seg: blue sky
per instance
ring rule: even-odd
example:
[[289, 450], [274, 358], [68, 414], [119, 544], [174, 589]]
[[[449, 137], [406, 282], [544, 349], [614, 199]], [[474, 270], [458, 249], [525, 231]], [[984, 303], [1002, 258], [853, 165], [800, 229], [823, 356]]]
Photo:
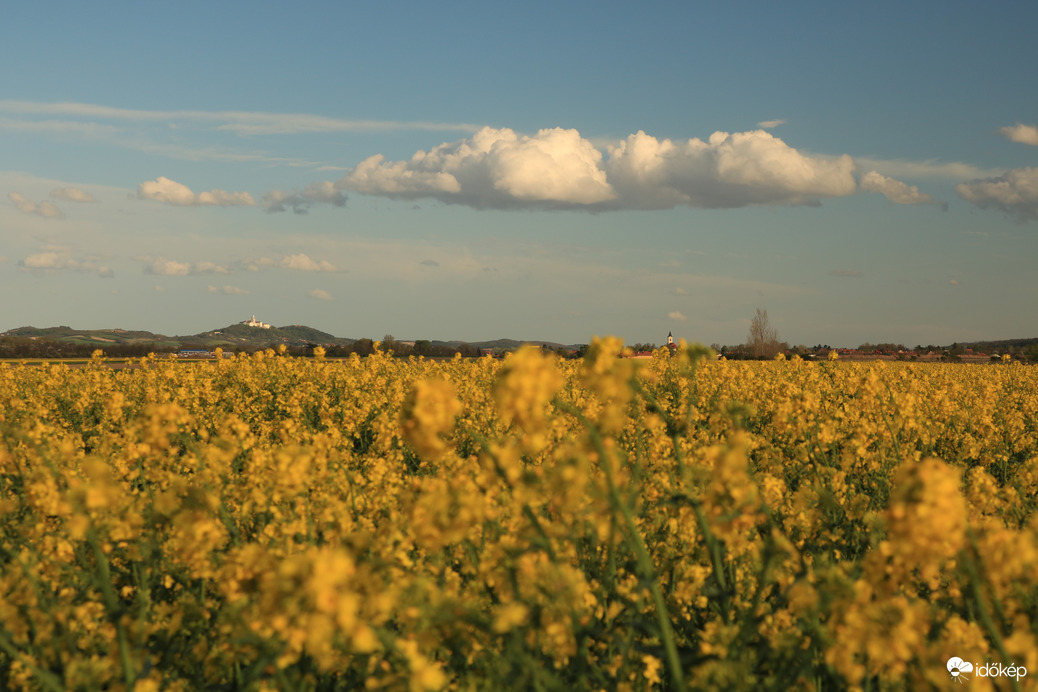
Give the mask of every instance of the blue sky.
[[0, 331], [24, 325], [140, 329], [171, 334], [197, 333], [251, 317], [279, 325], [302, 323], [341, 336], [480, 340], [505, 337], [584, 343], [596, 334], [661, 344], [669, 332], [694, 342], [741, 343], [757, 307], [766, 308], [781, 338], [792, 343], [855, 346], [864, 341], [921, 344], [1038, 336], [1038, 91], [1034, 87], [1038, 6], [1031, 2], [801, 3], [439, 3], [57, 3], [8, 6], [0, 33], [0, 292]]

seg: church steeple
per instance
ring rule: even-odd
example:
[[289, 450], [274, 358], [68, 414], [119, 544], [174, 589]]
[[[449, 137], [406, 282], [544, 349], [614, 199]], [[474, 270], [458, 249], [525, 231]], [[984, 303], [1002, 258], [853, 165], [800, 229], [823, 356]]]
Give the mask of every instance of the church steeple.
[[668, 332], [668, 339], [667, 343], [669, 347], [670, 346], [674, 344], [674, 340], [672, 334], [672, 332]]

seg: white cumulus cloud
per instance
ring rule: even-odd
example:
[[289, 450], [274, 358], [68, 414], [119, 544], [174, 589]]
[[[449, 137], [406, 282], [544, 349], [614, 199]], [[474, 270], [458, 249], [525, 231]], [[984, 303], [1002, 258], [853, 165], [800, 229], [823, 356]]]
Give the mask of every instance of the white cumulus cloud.
[[21, 212], [41, 216], [46, 218], [59, 219], [65, 216], [58, 207], [51, 203], [46, 201], [35, 203], [29, 200], [24, 196], [16, 192], [9, 192], [8, 197]]
[[177, 206], [199, 206], [203, 205], [222, 206], [251, 206], [256, 203], [248, 192], [229, 192], [219, 189], [196, 193], [186, 186], [170, 179], [161, 176], [154, 181], [143, 182], [138, 187], [137, 195], [139, 199], [155, 201]]
[[557, 128], [540, 130], [535, 136], [520, 136], [510, 129], [497, 129], [484, 127], [469, 138], [415, 153], [409, 161], [386, 162], [381, 155], [370, 157], [351, 171], [336, 185], [366, 194], [405, 199], [432, 198], [479, 208], [573, 208], [601, 203], [616, 198], [601, 166], [602, 154], [575, 130]]
[[1021, 220], [1038, 220], [1038, 168], [1025, 167], [1008, 170], [1002, 176], [967, 181], [956, 186], [957, 193], [965, 200], [983, 209], [999, 209]]
[[1038, 146], [1038, 127], [1031, 125], [1026, 125], [1018, 123], [1016, 125], [1003, 127], [998, 130], [998, 133], [1015, 142]]
[[814, 204], [819, 198], [846, 196], [857, 191], [852, 157], [823, 158], [804, 155], [764, 130], [738, 133], [715, 132], [706, 142], [695, 138], [685, 141], [660, 140], [640, 131], [608, 149], [606, 156], [575, 130], [545, 129], [532, 136], [520, 136], [508, 129], [483, 128], [470, 138], [415, 153], [408, 161], [386, 161], [380, 154], [367, 159], [346, 174], [335, 186], [366, 194], [401, 199], [431, 198], [478, 208], [545, 208], [601, 210], [624, 209], [656, 209], [676, 207], [727, 208], [769, 204]]
[[332, 264], [325, 260], [316, 261], [312, 259], [307, 255], [303, 253], [299, 253], [283, 257], [279, 263], [279, 267], [303, 271], [320, 272], [334, 272], [338, 269]]
[[816, 158], [802, 154], [778, 138], [762, 130], [738, 133], [715, 132], [706, 142], [696, 138], [683, 142], [657, 139], [640, 131], [611, 149], [606, 169], [611, 182], [620, 192], [621, 206], [629, 208], [668, 208], [681, 205], [704, 208], [732, 208], [753, 205], [782, 204], [810, 204], [822, 197], [837, 197], [853, 194], [857, 186], [853, 176], [854, 162], [846, 155], [833, 159]]
[[330, 204], [339, 207], [344, 207], [347, 201], [346, 196], [329, 181], [311, 183], [304, 190], [291, 192], [273, 191], [266, 193], [261, 200], [267, 212], [284, 212], [290, 207], [295, 214], [306, 214], [311, 206], [316, 203]]
[[864, 190], [881, 194], [893, 203], [910, 205], [915, 204], [929, 204], [934, 202], [933, 198], [929, 194], [921, 193], [917, 186], [910, 186], [898, 180], [884, 176], [875, 171], [870, 171], [862, 176], [860, 184]]

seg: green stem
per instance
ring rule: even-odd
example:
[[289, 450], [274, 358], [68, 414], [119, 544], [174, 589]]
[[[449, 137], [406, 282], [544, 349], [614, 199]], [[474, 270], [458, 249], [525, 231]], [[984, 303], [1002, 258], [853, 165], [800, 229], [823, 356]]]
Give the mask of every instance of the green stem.
[[18, 660], [29, 669], [44, 688], [53, 692], [62, 692], [66, 689], [60, 678], [50, 671], [41, 668], [37, 666], [32, 662], [31, 658], [19, 650], [7, 636], [5, 632], [0, 631], [0, 649], [8, 656], [12, 659]]
[[655, 608], [672, 680], [677, 690], [684, 687], [683, 672], [667, 607], [660, 588], [654, 564], [635, 521], [629, 505], [622, 499], [616, 484], [601, 435], [597, 427], [590, 423], [576, 407], [566, 402], [557, 401], [556, 405], [578, 419], [588, 432], [593, 445], [598, 454], [606, 479], [612, 508], [619, 511], [626, 525], [642, 579], [648, 583]]
[[[979, 617], [984, 628], [988, 633], [996, 647], [1004, 662], [1010, 661], [1010, 657], [1006, 649], [999, 630], [995, 625], [984, 599], [981, 589], [981, 578], [973, 556], [979, 556], [979, 552], [974, 535], [971, 529], [967, 529], [967, 535], [969, 539], [971, 551], [965, 558], [963, 562], [969, 577], [971, 592], [977, 605]], [[991, 592], [992, 601], [1001, 616], [1001, 608], [992, 587]], [[1018, 681], [1014, 678], [1010, 678], [1010, 682], [1013, 689], [1018, 691], [1020, 689]]]
[[132, 690], [135, 684], [136, 677], [130, 655], [126, 633], [122, 621], [120, 605], [113, 589], [109, 562], [99, 542], [93, 526], [87, 531], [87, 539], [96, 560], [98, 571], [98, 585], [102, 593], [108, 615], [116, 629], [121, 663], [123, 671], [124, 682], [128, 690]]

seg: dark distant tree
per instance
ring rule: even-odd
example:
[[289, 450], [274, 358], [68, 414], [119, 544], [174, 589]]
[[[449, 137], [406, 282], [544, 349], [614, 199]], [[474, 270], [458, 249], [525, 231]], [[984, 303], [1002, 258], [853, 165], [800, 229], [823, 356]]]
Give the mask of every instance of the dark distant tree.
[[751, 322], [747, 344], [753, 357], [758, 358], [772, 358], [779, 352], [779, 346], [777, 330], [770, 325], [767, 311], [757, 307], [756, 314]]

